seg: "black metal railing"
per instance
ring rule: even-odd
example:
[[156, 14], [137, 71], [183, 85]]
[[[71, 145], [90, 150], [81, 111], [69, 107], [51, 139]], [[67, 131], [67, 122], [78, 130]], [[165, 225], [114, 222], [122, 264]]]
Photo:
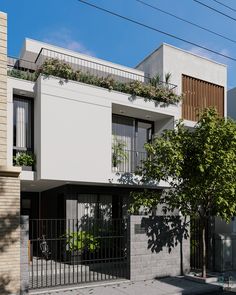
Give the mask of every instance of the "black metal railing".
[[[93, 76], [98, 77], [106, 77], [108, 76], [119, 82], [126, 83], [133, 81], [139, 81], [145, 83], [149, 83], [151, 79], [149, 75], [146, 75], [140, 71], [135, 69], [132, 71], [124, 66], [116, 67], [112, 65], [109, 65], [109, 62], [102, 63], [87, 59], [67, 54], [56, 51], [51, 49], [41, 48], [41, 49], [35, 61], [36, 65], [39, 67], [44, 63], [46, 59], [57, 59], [61, 60], [65, 62], [71, 66], [73, 70], [78, 71], [78, 70], [86, 74], [87, 73]], [[177, 88], [177, 86], [173, 84], [164, 82], [159, 80], [158, 85], [165, 88], [169, 90], [175, 91]]]
[[112, 156], [112, 172], [132, 173], [135, 173], [138, 169], [143, 168], [143, 162], [148, 159], [147, 158], [147, 152], [143, 151], [127, 150], [123, 150], [121, 154], [123, 156], [116, 155], [113, 151]]
[[[202, 241], [201, 220], [198, 218], [192, 218], [190, 224], [190, 266], [192, 270], [197, 270], [202, 268]], [[214, 219], [210, 218], [206, 221], [206, 242], [207, 264], [207, 269], [212, 270], [213, 270], [214, 266], [214, 248], [213, 233], [212, 228], [213, 224], [213, 220]]]
[[7, 71], [8, 75], [9, 76], [17, 78], [31, 81], [35, 81], [37, 78], [36, 72], [37, 66], [34, 62], [26, 61], [28, 60], [19, 59], [12, 57], [8, 57], [7, 67]]
[[[149, 83], [151, 80], [150, 76], [147, 73], [146, 75], [141, 71], [134, 69], [133, 71], [127, 67], [123, 66], [114, 66], [108, 62], [96, 62], [96, 61], [67, 54], [45, 48], [41, 48], [41, 49], [35, 61], [35, 62], [19, 59], [12, 57], [8, 57], [8, 75], [14, 77], [28, 80], [32, 81], [36, 81], [39, 73], [37, 71], [47, 59], [57, 59], [65, 62], [70, 65], [73, 70], [82, 72], [98, 78], [104, 77], [108, 77], [112, 78], [116, 81], [123, 83], [126, 83], [134, 81], [139, 81], [143, 83]], [[157, 85], [164, 88], [176, 93], [177, 87], [176, 85], [162, 81], [158, 81]]]
[[113, 280], [123, 278], [127, 278], [128, 274], [127, 259], [127, 223], [125, 219], [111, 219], [107, 220], [88, 217], [82, 221], [75, 219], [38, 219], [30, 220], [29, 227], [29, 262], [29, 268], [30, 288], [40, 288], [71, 284], [95, 282], [105, 280]]

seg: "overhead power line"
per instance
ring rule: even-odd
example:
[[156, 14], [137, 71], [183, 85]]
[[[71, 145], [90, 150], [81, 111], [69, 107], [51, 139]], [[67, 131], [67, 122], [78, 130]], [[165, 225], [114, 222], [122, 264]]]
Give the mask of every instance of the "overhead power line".
[[236, 9], [233, 8], [225, 4], [220, 1], [216, 0], [211, 0], [231, 10], [235, 12], [236, 12]]
[[173, 17], [179, 20], [189, 24], [203, 30], [220, 37], [225, 39], [234, 43], [236, 43], [236, 40], [234, 40], [228, 37], [218, 33], [209, 29], [192, 22], [178, 16], [176, 16], [176, 15], [161, 9], [156, 6], [154, 6], [144, 1], [140, 0], [134, 0], [144, 5], [153, 9], [161, 12], [165, 14]]
[[205, 50], [209, 52], [213, 53], [217, 55], [228, 59], [234, 61], [236, 61], [236, 58], [224, 54], [214, 50], [201, 45], [187, 40], [170, 33], [166, 32], [163, 31], [140, 22], [135, 20], [119, 14], [110, 10], [104, 8], [88, 2], [83, 0], [76, 0], [79, 2], [85, 4], [98, 10], [102, 11], [106, 13], [117, 17], [127, 21], [143, 27], [148, 29], [170, 37], [178, 40], [191, 45]]
[[223, 12], [216, 9], [211, 6], [208, 5], [198, 0], [192, 0], [195, 2], [205, 7], [207, 7], [207, 8], [216, 12], [234, 21], [236, 21], [236, 18], [233, 17], [227, 14], [223, 13]]

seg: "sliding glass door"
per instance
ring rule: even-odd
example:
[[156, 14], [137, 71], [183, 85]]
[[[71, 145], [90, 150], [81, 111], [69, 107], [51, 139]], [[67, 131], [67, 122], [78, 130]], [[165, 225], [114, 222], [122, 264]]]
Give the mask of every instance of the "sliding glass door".
[[112, 154], [113, 168], [117, 168], [119, 172], [134, 172], [136, 169], [146, 157], [146, 152], [144, 148], [144, 144], [150, 141], [152, 137], [153, 131], [153, 124], [154, 123], [138, 119], [122, 116], [117, 115], [113, 115], [112, 120], [112, 133], [113, 137], [112, 148]]

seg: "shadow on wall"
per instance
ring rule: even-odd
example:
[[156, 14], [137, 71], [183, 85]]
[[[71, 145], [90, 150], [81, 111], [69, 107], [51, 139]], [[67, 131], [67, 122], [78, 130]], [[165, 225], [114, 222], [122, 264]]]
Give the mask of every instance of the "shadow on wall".
[[148, 238], [148, 248], [153, 252], [159, 253], [165, 248], [167, 248], [169, 253], [171, 253], [172, 249], [180, 245], [180, 266], [181, 274], [185, 273], [184, 272], [183, 265], [183, 243], [184, 239], [189, 239], [189, 229], [190, 221], [186, 219], [186, 217], [172, 215], [170, 216], [153, 216], [143, 217], [141, 221], [141, 226], [145, 231]]
[[[18, 211], [17, 213], [11, 214], [12, 213], [1, 214], [0, 221], [0, 262], [1, 260], [1, 256], [8, 255], [7, 253], [10, 247], [14, 244], [19, 241], [19, 238], [18, 238], [14, 236], [14, 232], [20, 227], [20, 212]], [[13, 293], [8, 290], [8, 286], [11, 282], [11, 278], [9, 275], [5, 274], [1, 273], [3, 274], [0, 274], [0, 294], [2, 295], [9, 294]], [[5, 184], [3, 177], [0, 181], [0, 198], [4, 198], [5, 188], [4, 190]], [[15, 203], [11, 203], [10, 208], [15, 207]], [[7, 259], [11, 260], [11, 256], [8, 256]], [[5, 200], [1, 200], [2, 203]]]
[[[118, 183], [128, 185], [141, 185], [139, 184], [146, 185], [156, 185], [156, 182], [151, 180], [148, 181], [144, 183], [145, 182], [141, 182], [140, 177], [135, 174], [136, 173], [125, 172], [121, 173], [119, 172], [117, 173], [116, 174]], [[110, 181], [111, 183], [113, 182], [111, 181]]]

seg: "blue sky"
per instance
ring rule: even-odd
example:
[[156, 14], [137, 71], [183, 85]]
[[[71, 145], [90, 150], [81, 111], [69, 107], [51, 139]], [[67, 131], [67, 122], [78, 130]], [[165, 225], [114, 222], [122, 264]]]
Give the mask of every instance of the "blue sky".
[[[164, 42], [186, 49], [228, 65], [228, 88], [236, 87], [236, 62], [231, 61], [182, 42], [116, 18], [82, 4], [77, 0], [42, 0], [38, 1], [22, 0], [0, 0], [0, 10], [8, 13], [8, 54], [17, 57], [25, 37], [31, 38], [51, 43], [118, 63], [133, 67], [148, 54]], [[236, 58], [236, 44], [206, 32], [146, 7], [134, 0], [87, 0], [93, 3], [167, 32]], [[143, 0], [149, 3], [163, 9], [236, 40], [236, 22], [203, 7], [192, 0]], [[219, 10], [236, 18], [236, 13], [216, 3], [212, 0], [201, 0], [205, 3], [214, 7]], [[236, 0], [220, 0], [226, 4], [236, 9]]]

